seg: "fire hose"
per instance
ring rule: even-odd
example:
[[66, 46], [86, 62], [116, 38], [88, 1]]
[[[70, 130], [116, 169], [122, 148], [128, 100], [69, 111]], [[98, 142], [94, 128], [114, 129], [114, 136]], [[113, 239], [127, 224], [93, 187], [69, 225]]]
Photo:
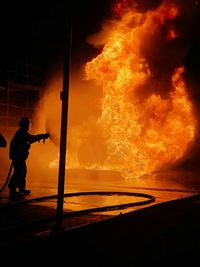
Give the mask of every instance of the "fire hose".
[[[129, 192], [107, 191], [90, 191], [88, 192], [84, 192], [66, 193], [65, 192], [64, 197], [68, 197], [88, 196], [92, 196], [96, 195], [105, 196], [120, 195], [138, 197], [145, 198], [145, 200], [143, 200], [136, 202], [130, 202], [128, 203], [103, 206], [91, 208], [75, 211], [68, 211], [63, 213], [63, 218], [76, 216], [80, 216], [86, 214], [99, 212], [103, 212], [117, 210], [121, 210], [129, 208], [136, 206], [145, 205], [152, 203], [155, 201], [155, 197], [151, 195], [143, 193]], [[55, 220], [56, 216], [54, 215], [48, 215], [43, 217], [34, 219], [21, 223], [10, 226], [7, 226], [1, 229], [0, 228], [0, 233], [22, 227], [22, 228], [29, 225], [33, 225], [35, 224], [48, 222], [52, 220]], [[41, 202], [54, 199], [57, 199], [58, 195], [50, 195], [48, 196], [43, 196], [35, 198], [22, 200], [3, 205], [0, 208], [1, 212], [6, 209], [9, 208], [16, 206], [20, 206], [24, 204], [28, 204]]]
[[11, 162], [7, 177], [4, 184], [3, 185], [0, 189], [0, 193], [2, 193], [6, 187], [9, 182], [11, 175], [13, 167], [13, 162]]

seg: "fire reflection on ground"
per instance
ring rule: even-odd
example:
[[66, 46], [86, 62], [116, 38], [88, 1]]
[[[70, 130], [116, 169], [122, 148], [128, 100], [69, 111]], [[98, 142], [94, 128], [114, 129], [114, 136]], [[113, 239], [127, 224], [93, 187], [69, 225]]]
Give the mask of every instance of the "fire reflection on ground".
[[[71, 170], [66, 171], [65, 193], [74, 192], [118, 191], [125, 192], [130, 192], [143, 193], [153, 195], [157, 200], [153, 203], [151, 205], [192, 195], [199, 192], [200, 188], [200, 183], [198, 183], [196, 178], [198, 173], [187, 173], [183, 171], [168, 171], [153, 175], [145, 176], [139, 179], [125, 180], [119, 172], [113, 171]], [[69, 199], [65, 198], [64, 209], [73, 211], [108, 205], [123, 204], [129, 202], [133, 202], [142, 201], [142, 199], [130, 196], [117, 196], [87, 196], [73, 197]], [[43, 195], [57, 194], [57, 180], [56, 173], [51, 170], [43, 179], [35, 181], [29, 181], [29, 186], [33, 189], [32, 197], [37, 197]], [[116, 215], [121, 212], [123, 213], [149, 206], [149, 205], [133, 207], [124, 210], [119, 210], [106, 212], [107, 215]], [[52, 200], [43, 204], [51, 207], [56, 208], [56, 200]]]

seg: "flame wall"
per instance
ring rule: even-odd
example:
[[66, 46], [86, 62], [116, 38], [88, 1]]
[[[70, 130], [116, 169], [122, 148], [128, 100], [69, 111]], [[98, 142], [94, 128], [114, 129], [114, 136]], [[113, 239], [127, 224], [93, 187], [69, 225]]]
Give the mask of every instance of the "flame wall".
[[[71, 74], [69, 109], [68, 150], [67, 160], [68, 168], [110, 169], [119, 170], [128, 178], [138, 177], [158, 170], [166, 166], [170, 166], [185, 157], [194, 143], [197, 126], [195, 115], [196, 108], [193, 104], [185, 78], [185, 69], [184, 62], [187, 55], [187, 46], [182, 44], [187, 35], [187, 30], [182, 26], [183, 20], [185, 26], [189, 25], [192, 13], [196, 7], [196, 3], [187, 1], [183, 4], [179, 1], [149, 1], [148, 7], [144, 1], [131, 1], [125, 0], [114, 3], [112, 7], [112, 18], [103, 23], [101, 32], [88, 37], [88, 42], [98, 48], [100, 54], [84, 66], [84, 72], [78, 71]], [[50, 132], [53, 143], [59, 145], [60, 117], [61, 105], [59, 95], [62, 85], [62, 75], [59, 73], [51, 78], [39, 105], [38, 112], [35, 118], [40, 122], [35, 129], [39, 130], [45, 127]], [[56, 165], [56, 154], [55, 158], [51, 166]]]

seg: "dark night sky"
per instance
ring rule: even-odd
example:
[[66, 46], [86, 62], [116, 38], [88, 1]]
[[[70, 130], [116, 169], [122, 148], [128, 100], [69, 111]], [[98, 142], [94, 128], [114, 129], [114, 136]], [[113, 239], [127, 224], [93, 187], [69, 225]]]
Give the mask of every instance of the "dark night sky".
[[0, 47], [0, 65], [1, 71], [12, 61], [32, 63], [41, 68], [44, 72], [48, 72], [48, 69], [58, 61], [62, 60], [63, 56], [63, 51], [66, 46], [66, 42], [65, 38], [66, 34], [66, 23], [68, 23], [68, 15], [71, 14], [72, 16], [73, 47], [72, 51], [75, 59], [81, 62], [90, 52], [91, 47], [85, 43], [85, 39], [88, 35], [94, 32], [100, 27], [102, 19], [109, 11], [109, 7], [110, 5], [108, 0], [90, 0], [77, 2], [73, 1], [73, 5], [69, 5], [70, 1], [58, 0], [53, 2], [39, 1], [35, 1], [31, 0], [27, 1], [8, 1], [5, 3], [0, 5], [1, 14], [0, 19], [0, 34], [1, 38]]

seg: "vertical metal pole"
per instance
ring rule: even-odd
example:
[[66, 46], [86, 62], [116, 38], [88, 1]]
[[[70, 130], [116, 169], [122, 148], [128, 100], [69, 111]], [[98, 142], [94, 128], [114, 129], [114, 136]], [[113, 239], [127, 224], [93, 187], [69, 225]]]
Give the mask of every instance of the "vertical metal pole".
[[8, 133], [9, 121], [9, 115], [10, 101], [10, 83], [8, 79], [7, 84], [7, 92], [6, 107], [6, 130]]
[[65, 174], [66, 154], [67, 134], [68, 112], [68, 104], [69, 92], [70, 74], [70, 70], [71, 38], [71, 20], [69, 19], [68, 21], [66, 36], [67, 41], [66, 46], [64, 58], [63, 80], [63, 89], [61, 93], [62, 108], [61, 117], [61, 122], [60, 143], [60, 152], [59, 163], [58, 184], [58, 195], [57, 202], [56, 223], [56, 232], [64, 230], [63, 229], [62, 221], [63, 213], [64, 189], [65, 181]]

